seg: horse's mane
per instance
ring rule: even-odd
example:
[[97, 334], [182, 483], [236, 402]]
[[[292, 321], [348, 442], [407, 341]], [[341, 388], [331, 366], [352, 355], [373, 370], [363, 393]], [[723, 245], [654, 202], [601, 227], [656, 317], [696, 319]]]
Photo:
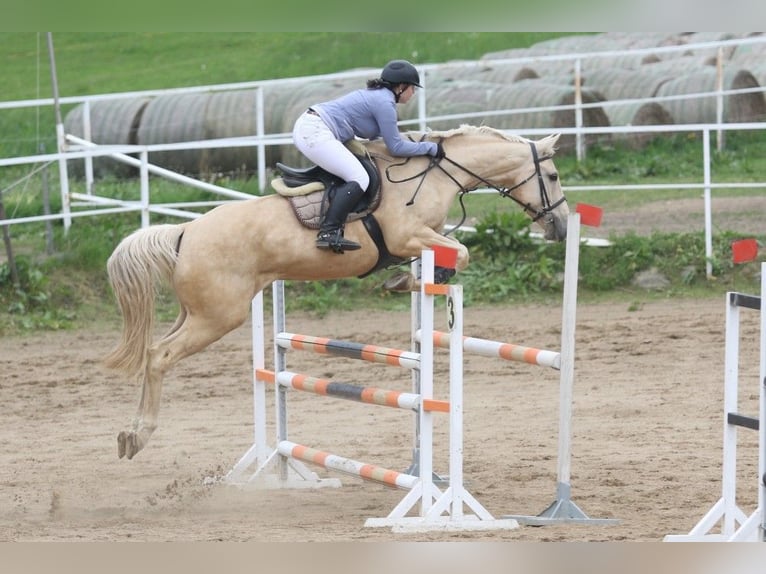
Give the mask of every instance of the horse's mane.
[[436, 131], [428, 132], [429, 139], [438, 138], [442, 138], [446, 139], [457, 136], [464, 135], [493, 134], [508, 141], [516, 143], [530, 143], [528, 139], [512, 134], [484, 125], [478, 126], [463, 124], [456, 128], [444, 131]]
[[[546, 137], [536, 141], [491, 127], [484, 125], [477, 126], [467, 124], [463, 124], [458, 127], [449, 130], [424, 132], [416, 131], [404, 132], [402, 135], [414, 141], [438, 141], [460, 136], [483, 135], [493, 135], [506, 141], [528, 145], [534, 143], [541, 155], [552, 155], [555, 151], [555, 145], [558, 138], [558, 134]], [[385, 149], [383, 144], [376, 141], [371, 143], [382, 146]]]

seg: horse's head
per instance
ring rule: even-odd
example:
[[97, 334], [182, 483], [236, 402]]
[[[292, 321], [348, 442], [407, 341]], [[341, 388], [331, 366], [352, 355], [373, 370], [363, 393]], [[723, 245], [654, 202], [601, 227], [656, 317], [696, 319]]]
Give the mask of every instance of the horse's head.
[[[545, 240], [563, 241], [566, 237], [569, 209], [561, 188], [557, 170], [552, 160], [560, 134], [550, 135], [536, 142], [486, 126], [477, 127], [464, 125], [447, 132], [431, 134], [444, 142], [447, 163], [461, 168], [467, 176], [462, 183], [470, 190], [482, 185], [490, 187], [519, 203], [529, 217], [543, 228]], [[465, 140], [459, 137], [450, 142], [451, 136], [465, 136]], [[460, 141], [465, 142], [461, 152]]]
[[552, 159], [555, 152], [555, 146], [560, 134], [554, 134], [537, 141], [529, 141], [526, 150], [519, 148], [519, 154], [512, 160], [518, 163], [518, 169], [514, 169], [515, 181], [501, 193], [519, 203], [530, 218], [544, 229], [544, 238], [548, 240], [562, 241], [566, 238], [569, 209], [559, 181], [559, 176]]

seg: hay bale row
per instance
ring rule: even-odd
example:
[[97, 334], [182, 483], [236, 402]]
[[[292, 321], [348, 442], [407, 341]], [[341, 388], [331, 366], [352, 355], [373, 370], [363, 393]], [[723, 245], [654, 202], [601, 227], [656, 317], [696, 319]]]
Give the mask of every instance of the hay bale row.
[[[766, 101], [762, 93], [754, 92], [727, 96], [723, 98], [723, 121], [729, 123], [764, 121], [766, 117]], [[708, 123], [716, 121], [717, 97], [713, 95], [698, 98], [664, 101], [663, 105], [670, 113], [677, 123]], [[670, 96], [714, 91], [716, 87], [716, 70], [703, 70], [681, 76], [662, 84], [657, 91], [657, 96]], [[724, 90], [738, 90], [759, 87], [757, 80], [750, 72], [743, 70], [724, 70], [723, 85]]]
[[638, 71], [628, 70], [619, 68], [601, 69], [589, 69], [583, 72], [583, 85], [598, 91], [608, 100], [637, 99], [654, 97], [661, 85], [678, 76], [665, 69], [655, 69], [651, 65]]
[[[489, 53], [472, 66], [448, 64], [427, 73], [429, 116], [440, 116], [476, 113], [472, 119], [430, 121], [431, 130], [451, 129], [461, 123], [485, 124], [504, 129], [557, 128], [574, 126], [574, 110], [543, 111], [482, 116], [484, 112], [527, 108], [572, 105], [575, 99], [573, 61], [535, 61], [527, 63], [500, 63], [495, 60], [565, 53], [684, 44], [733, 37], [727, 33], [672, 34], [660, 33], [608, 33], [570, 37], [541, 43], [527, 49]], [[254, 135], [256, 131], [256, 90], [230, 92], [176, 95], [98, 102], [91, 105], [93, 142], [104, 144], [157, 144]], [[581, 94], [584, 103], [708, 92], [715, 89], [716, 68], [709, 65], [709, 54], [689, 51], [672, 58], [649, 55], [591, 59], [583, 64]], [[665, 123], [704, 123], [716, 121], [716, 97], [703, 98], [583, 109], [584, 126], [631, 125], [655, 125]], [[270, 86], [264, 90], [266, 134], [290, 133], [296, 119], [307, 107], [339, 96], [365, 84], [361, 78], [346, 80], [298, 82]], [[257, 164], [257, 149], [252, 147], [199, 150], [184, 150], [152, 153], [151, 162], [186, 173], [204, 174], [253, 170]], [[766, 45], [752, 45], [727, 51], [724, 88], [734, 90], [766, 85]], [[729, 95], [724, 102], [724, 122], [765, 121], [766, 103], [763, 93]], [[299, 167], [309, 164], [293, 146], [267, 147], [267, 165], [282, 161]], [[133, 175], [135, 170], [105, 157], [94, 161], [96, 175]], [[82, 105], [66, 115], [65, 131], [82, 136]], [[416, 99], [399, 108], [400, 119], [415, 119], [418, 108]], [[573, 148], [574, 136], [561, 137], [561, 150]], [[638, 134], [631, 143], [641, 145], [653, 134]], [[73, 162], [73, 174], [83, 173], [83, 161]], [[598, 138], [588, 137], [587, 144], [592, 145]]]
[[[622, 105], [605, 106], [604, 108], [611, 126], [634, 126], [667, 125], [673, 124], [674, 120], [668, 110], [658, 103], [654, 102], [646, 103], [630, 103]], [[613, 134], [614, 140], [626, 143], [630, 147], [636, 149], [644, 147], [663, 132], [636, 132], [630, 133]]]
[[533, 79], [538, 77], [537, 72], [528, 65], [520, 64], [508, 64], [484, 62], [479, 62], [474, 66], [463, 66], [447, 65], [427, 74], [426, 87], [454, 82], [471, 81], [489, 83], [512, 83], [526, 79]]
[[[91, 132], [90, 136], [92, 141], [98, 144], [127, 145], [134, 145], [138, 143], [137, 134], [143, 111], [149, 102], [149, 98], [130, 98], [124, 99], [93, 102], [90, 106]], [[94, 176], [103, 177], [110, 174], [119, 177], [127, 177], [136, 174], [135, 168], [107, 157], [93, 158]], [[66, 117], [64, 123], [65, 132], [81, 138], [85, 138], [84, 127], [84, 103], [70, 110]], [[70, 160], [67, 167], [76, 178], [85, 174], [84, 160]]]
[[[575, 109], [526, 112], [513, 112], [523, 108], [571, 106], [575, 100], [574, 87], [570, 85], [552, 84], [542, 79], [525, 79], [509, 85], [468, 82], [451, 83], [447, 86], [436, 86], [429, 89], [429, 116], [441, 116], [509, 110], [507, 114], [477, 115], [467, 123], [490, 125], [499, 129], [512, 129], [521, 131], [525, 129], [548, 128], [554, 131], [558, 128], [575, 126]], [[599, 107], [583, 109], [583, 126], [608, 126], [609, 121], [603, 109]], [[429, 121], [429, 128], [436, 130], [446, 130], [458, 127], [466, 119], [444, 119]], [[582, 99], [583, 103], [596, 103], [604, 100], [603, 96], [591, 90], [582, 89]], [[566, 135], [559, 140], [559, 150], [564, 151], [572, 150], [575, 137]], [[417, 110], [410, 102], [402, 111], [409, 116]], [[589, 136], [589, 141], [595, 144], [596, 136]]]

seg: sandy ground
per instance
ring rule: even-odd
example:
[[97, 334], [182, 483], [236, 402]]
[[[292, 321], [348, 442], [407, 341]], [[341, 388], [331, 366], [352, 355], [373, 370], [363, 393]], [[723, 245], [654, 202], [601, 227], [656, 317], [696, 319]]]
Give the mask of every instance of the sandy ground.
[[[116, 434], [130, 423], [137, 404], [137, 387], [100, 368], [99, 359], [117, 341], [117, 331], [78, 331], [3, 339], [0, 349], [0, 391], [5, 409], [0, 434], [0, 541], [453, 541], [660, 541], [667, 533], [687, 533], [721, 495], [725, 301], [719, 297], [701, 300], [667, 300], [635, 304], [583, 304], [578, 307], [571, 472], [572, 499], [588, 517], [618, 519], [618, 524], [559, 524], [484, 532], [393, 533], [389, 528], [365, 528], [365, 519], [385, 517], [407, 493], [312, 466], [323, 477], [341, 478], [343, 488], [280, 490], [241, 488], [220, 481], [253, 442], [251, 330], [248, 324], [178, 366], [166, 377], [159, 428], [146, 448], [131, 461], [117, 459]], [[537, 515], [556, 499], [559, 377], [553, 369], [465, 355], [465, 473], [467, 490], [494, 516]], [[404, 471], [411, 463], [413, 416], [410, 412], [290, 391], [290, 439], [354, 459]], [[561, 308], [532, 305], [466, 309], [464, 334], [554, 350], [560, 347]], [[323, 319], [304, 314], [288, 316], [289, 331], [407, 349], [409, 344], [409, 312], [368, 315], [345, 311]], [[410, 391], [409, 372], [402, 369], [293, 351], [288, 356], [288, 369], [338, 381]], [[742, 311], [741, 413], [756, 415], [758, 388], [758, 314]], [[756, 501], [756, 432], [740, 432], [740, 505], [749, 515]], [[437, 419], [435, 472], [446, 475], [446, 418]], [[446, 351], [437, 355], [436, 397], [446, 398]], [[273, 440], [273, 416], [269, 416], [269, 441]]]

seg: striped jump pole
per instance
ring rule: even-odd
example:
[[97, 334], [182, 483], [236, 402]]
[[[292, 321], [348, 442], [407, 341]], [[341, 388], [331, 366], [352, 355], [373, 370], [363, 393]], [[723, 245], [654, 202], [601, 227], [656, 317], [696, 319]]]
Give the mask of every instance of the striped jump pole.
[[[480, 338], [463, 336], [463, 350], [466, 352], [487, 357], [499, 358], [506, 360], [523, 362], [560, 370], [561, 354], [554, 351], [538, 349], [515, 344], [499, 342]], [[433, 331], [434, 346], [441, 348], [450, 348], [450, 333]], [[420, 338], [422, 334], [418, 332], [416, 337]]]
[[449, 402], [437, 400], [424, 400], [417, 394], [356, 385], [319, 378], [287, 371], [283, 371], [277, 374], [270, 370], [260, 369], [255, 372], [258, 379], [273, 384], [277, 383], [286, 387], [315, 394], [377, 405], [416, 411], [421, 408], [433, 412], [449, 412]]
[[325, 354], [414, 369], [420, 368], [420, 355], [417, 353], [368, 344], [364, 344], [334, 339], [282, 332], [277, 334], [275, 340], [277, 345], [284, 349], [305, 350], [321, 354]]
[[281, 456], [290, 457], [321, 466], [327, 469], [358, 477], [366, 480], [378, 482], [387, 486], [405, 489], [409, 490], [415, 488], [419, 481], [419, 477], [391, 470], [378, 466], [364, 463], [315, 449], [289, 441], [282, 441], [276, 447]]

